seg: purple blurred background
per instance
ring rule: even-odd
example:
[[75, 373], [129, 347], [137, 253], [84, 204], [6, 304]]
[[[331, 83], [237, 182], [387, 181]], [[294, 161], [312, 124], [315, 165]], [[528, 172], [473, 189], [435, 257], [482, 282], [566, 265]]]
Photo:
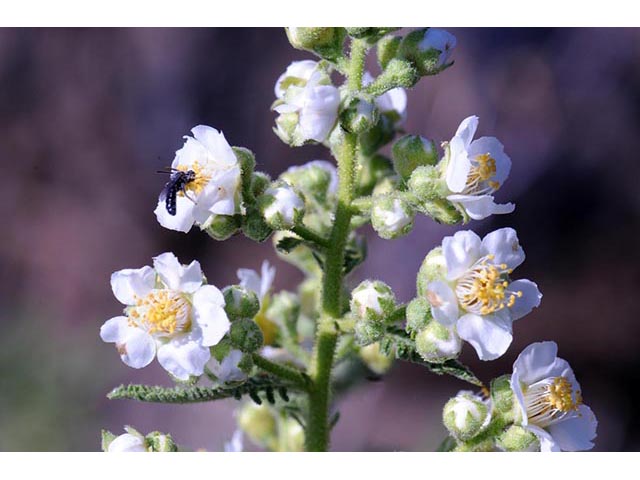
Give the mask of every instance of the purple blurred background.
[[[202, 122], [222, 130], [231, 144], [248, 147], [256, 153], [258, 168], [276, 176], [288, 166], [329, 156], [321, 147], [289, 148], [273, 135], [273, 83], [290, 61], [310, 57], [290, 48], [281, 29], [0, 29], [0, 158], [2, 163], [0, 269], [0, 450], [98, 450], [101, 427], [120, 433], [122, 425], [131, 424], [143, 431], [169, 431], [180, 444], [217, 451], [234, 430], [233, 401], [179, 407], [106, 400], [105, 393], [121, 382], [167, 383], [167, 376], [155, 365], [136, 372], [121, 363], [112, 346], [99, 341], [99, 326], [122, 309], [109, 288], [109, 275], [116, 270], [148, 264], [152, 256], [171, 249], [186, 263], [197, 257], [211, 283], [223, 286], [234, 282], [237, 267], [257, 268], [265, 257], [277, 265], [276, 289], [293, 289], [302, 275], [275, 257], [270, 242], [258, 245], [240, 236], [219, 244], [196, 230], [187, 235], [161, 229], [152, 212], [165, 179], [153, 172], [169, 164], [190, 128]], [[638, 252], [640, 228], [640, 30], [584, 29], [450, 29], [458, 38], [454, 67], [436, 77], [423, 79], [410, 93], [407, 131], [442, 141], [450, 138], [463, 118], [474, 113], [481, 118], [479, 134], [499, 137], [513, 161], [512, 174], [497, 199], [517, 203], [515, 214], [468, 225], [480, 235], [504, 225], [516, 228], [528, 257], [517, 276], [536, 280], [544, 295], [542, 306], [515, 326], [515, 341], [507, 353], [497, 361], [481, 364], [467, 345], [462, 358], [483, 379], [509, 372], [516, 355], [532, 341], [555, 340], [581, 381], [585, 399], [600, 420], [596, 450], [640, 450], [640, 422], [632, 409], [637, 397], [640, 366], [640, 265]], [[366, 383], [338, 405], [343, 415], [332, 436], [334, 450], [434, 450], [445, 435], [439, 414], [445, 401], [466, 385], [453, 379], [435, 376], [414, 365], [398, 364], [382, 382]], [[422, 216], [409, 236], [389, 243], [368, 230], [370, 259], [351, 278], [352, 283], [371, 275], [389, 283], [402, 301], [415, 295], [415, 275], [425, 254], [456, 228], [440, 226]]]

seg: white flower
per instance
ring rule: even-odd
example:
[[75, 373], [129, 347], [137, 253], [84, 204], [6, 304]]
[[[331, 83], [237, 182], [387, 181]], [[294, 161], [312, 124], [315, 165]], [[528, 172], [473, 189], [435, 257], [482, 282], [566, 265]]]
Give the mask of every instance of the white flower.
[[536, 284], [528, 280], [511, 280], [510, 273], [525, 260], [525, 255], [519, 243], [515, 230], [507, 227], [490, 233], [482, 239], [471, 231], [460, 231], [449, 237], [445, 237], [442, 244], [442, 251], [446, 267], [446, 278], [428, 283], [426, 288], [434, 319], [445, 326], [455, 326], [459, 336], [473, 346], [481, 360], [492, 360], [499, 357], [506, 351], [512, 340], [512, 322], [527, 314], [539, 304], [542, 296]]
[[541, 451], [578, 451], [591, 449], [594, 445], [592, 441], [596, 436], [597, 421], [591, 409], [582, 403], [581, 389], [569, 364], [564, 360], [557, 357], [557, 346], [555, 342], [546, 341], [532, 344], [525, 348], [514, 363], [511, 383], [522, 417], [522, 425], [537, 436], [540, 442]]
[[[401, 125], [406, 120], [407, 112], [407, 97], [405, 89], [398, 87], [386, 92], [375, 99], [375, 103], [380, 113], [386, 113], [395, 112], [398, 118], [396, 124]], [[370, 84], [373, 80], [373, 76], [368, 72], [364, 72], [363, 77], [363, 85], [366, 86]]]
[[276, 272], [276, 268], [271, 266], [269, 262], [265, 260], [261, 266], [261, 273], [259, 274], [255, 270], [242, 268], [237, 270], [237, 275], [240, 281], [241, 286], [256, 293], [262, 306], [263, 301], [269, 293], [272, 287]]
[[502, 204], [495, 204], [493, 194], [507, 180], [511, 167], [511, 160], [504, 152], [504, 146], [494, 137], [483, 137], [472, 140], [478, 126], [478, 116], [470, 116], [462, 121], [455, 135], [449, 144], [449, 161], [446, 172], [446, 184], [451, 193], [447, 198], [451, 202], [460, 206], [470, 218], [477, 220], [483, 219], [493, 214], [504, 214], [513, 212], [515, 207], [512, 203]]
[[224, 448], [224, 452], [243, 452], [244, 448], [243, 433], [241, 429], [237, 429], [233, 434], [231, 439], [225, 443]]
[[[273, 109], [281, 115], [276, 122], [278, 135], [286, 142], [295, 145], [300, 145], [309, 140], [324, 142], [336, 123], [340, 98], [339, 90], [331, 84], [329, 76], [318, 67], [306, 79], [302, 77], [294, 77], [296, 81], [287, 83], [287, 72], [276, 81], [275, 91], [278, 98]], [[294, 73], [307, 76], [309, 72], [309, 64], [293, 68]], [[292, 68], [291, 64], [288, 70]]]
[[304, 60], [302, 61], [295, 61], [290, 64], [285, 71], [277, 80], [274, 88], [274, 92], [277, 98], [280, 99], [284, 98], [286, 90], [289, 85], [303, 85], [307, 83], [318, 67], [318, 62], [310, 60]]
[[287, 229], [292, 227], [304, 213], [305, 203], [298, 193], [289, 185], [284, 184], [282, 185], [268, 188], [263, 195], [269, 198], [270, 203], [263, 209], [263, 214], [267, 223], [277, 229]]
[[107, 452], [111, 453], [130, 452], [147, 452], [151, 451], [143, 435], [132, 428], [128, 426], [124, 429], [128, 432], [120, 435], [112, 440], [107, 448]]
[[217, 344], [229, 330], [230, 323], [224, 310], [225, 301], [222, 294], [214, 285], [205, 285], [203, 273], [197, 260], [186, 266], [180, 264], [173, 253], [165, 253], [154, 258], [154, 268], [147, 266], [137, 269], [127, 269], [116, 272], [111, 276], [111, 285], [115, 297], [126, 306], [125, 315], [112, 318], [101, 327], [100, 334], [103, 341], [115, 344], [123, 362], [133, 368], [144, 368], [157, 356], [159, 363], [176, 378], [187, 381], [191, 375], [199, 376], [210, 357], [209, 347]]
[[413, 221], [415, 215], [408, 203], [398, 196], [378, 196], [374, 197], [373, 206], [371, 213], [372, 226], [381, 237], [387, 239], [392, 239], [407, 234], [413, 226]]
[[176, 199], [176, 213], [172, 216], [167, 210], [166, 201], [160, 198], [155, 211], [158, 221], [165, 228], [187, 233], [195, 223], [204, 229], [212, 222], [216, 215], [235, 215], [240, 209], [240, 199], [241, 169], [236, 156], [222, 133], [208, 126], [200, 125], [192, 129], [193, 137], [185, 136], [186, 141], [183, 147], [177, 151], [171, 167], [182, 172], [193, 172], [196, 180], [186, 183], [185, 192], [179, 192]]
[[220, 382], [233, 382], [246, 380], [247, 376], [238, 366], [243, 357], [243, 353], [239, 350], [231, 350], [227, 356], [219, 363], [213, 356], [207, 366]]
[[418, 43], [418, 47], [421, 51], [425, 52], [429, 50], [434, 49], [441, 52], [438, 61], [438, 66], [442, 67], [447, 63], [457, 43], [456, 37], [445, 30], [436, 28], [428, 28], [425, 33], [423, 39]]

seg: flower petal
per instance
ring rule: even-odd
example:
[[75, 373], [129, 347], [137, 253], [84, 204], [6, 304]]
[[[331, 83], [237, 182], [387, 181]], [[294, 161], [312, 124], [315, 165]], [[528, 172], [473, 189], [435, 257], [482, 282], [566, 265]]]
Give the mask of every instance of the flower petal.
[[212, 346], [217, 344], [229, 330], [231, 324], [223, 307], [225, 303], [222, 293], [214, 285], [205, 285], [195, 292], [193, 297], [194, 315], [194, 319], [201, 331], [202, 335], [202, 345], [207, 346]]
[[442, 242], [443, 252], [447, 267], [447, 278], [450, 280], [456, 279], [474, 264], [481, 257], [481, 240], [473, 231], [458, 231], [452, 236], [445, 237]]
[[516, 320], [526, 315], [534, 308], [538, 307], [541, 301], [542, 295], [538, 288], [537, 284], [529, 280], [524, 279], [520, 279], [509, 284], [509, 290], [513, 292], [522, 292], [522, 296], [515, 299], [515, 304], [509, 308], [512, 320]]
[[490, 254], [494, 255], [494, 264], [506, 264], [507, 268], [514, 269], [520, 265], [525, 259], [525, 254], [519, 242], [516, 231], [512, 228], [506, 227], [494, 231], [486, 235], [482, 241], [482, 246], [483, 254]]
[[494, 159], [496, 170], [491, 180], [498, 182], [501, 186], [509, 175], [511, 168], [511, 159], [504, 152], [504, 145], [494, 137], [481, 137], [471, 143], [468, 149], [468, 154], [471, 159], [479, 155], [488, 154]]
[[446, 172], [446, 184], [450, 191], [454, 193], [459, 193], [465, 188], [471, 168], [471, 163], [467, 155], [466, 146], [461, 138], [454, 136], [449, 145], [449, 161]]
[[454, 138], [457, 137], [461, 139], [465, 148], [468, 148], [476, 132], [479, 122], [479, 117], [474, 115], [466, 118], [461, 122], [457, 130]]
[[517, 358], [513, 366], [513, 372], [518, 374], [520, 381], [527, 385], [530, 385], [542, 379], [554, 376], [554, 373], [558, 371], [560, 366], [557, 361], [557, 344], [552, 341], [547, 341], [543, 342], [536, 342], [526, 347]]
[[528, 425], [526, 428], [537, 436], [540, 443], [540, 452], [560, 452], [561, 450], [560, 446], [555, 440], [548, 432], [541, 428], [533, 425]]
[[190, 376], [199, 376], [203, 374], [204, 367], [210, 358], [209, 348], [201, 345], [200, 338], [192, 333], [172, 338], [169, 342], [161, 346], [158, 350], [158, 360], [162, 367], [179, 380], [188, 380]]
[[596, 431], [598, 423], [591, 409], [585, 405], [581, 405], [576, 416], [549, 426], [548, 431], [563, 451], [575, 451], [590, 450], [595, 444], [591, 441], [597, 436]]
[[219, 363], [213, 356], [208, 363], [208, 366], [214, 375], [222, 382], [243, 381], [247, 376], [243, 371], [238, 368], [238, 364], [242, 360], [243, 354], [240, 350], [234, 350], [236, 349], [230, 351], [228, 355]]
[[147, 451], [144, 444], [144, 439], [139, 436], [127, 433], [125, 433], [115, 438], [109, 445], [107, 451], [111, 453], [124, 452], [145, 452]]
[[117, 316], [106, 321], [100, 328], [100, 336], [103, 341], [109, 343], [116, 343], [123, 344], [130, 333], [129, 329], [136, 328], [130, 326], [126, 316]]
[[208, 151], [210, 159], [219, 167], [230, 167], [237, 164], [238, 160], [226, 139], [223, 133], [211, 127], [203, 125], [199, 125], [191, 129], [195, 139], [199, 141]]
[[340, 98], [338, 89], [333, 86], [320, 85], [311, 87], [305, 89], [305, 95], [304, 106], [300, 112], [299, 123], [302, 133], [305, 138], [321, 142], [325, 140], [336, 122], [338, 109]]
[[144, 297], [154, 288], [156, 275], [152, 267], [146, 266], [138, 269], [126, 269], [115, 272], [111, 275], [111, 286], [115, 297], [122, 303], [126, 305], [134, 305], [136, 302], [136, 297]]
[[450, 195], [446, 197], [450, 202], [459, 203], [465, 210], [471, 219], [482, 220], [494, 214], [505, 214], [512, 213], [516, 207], [513, 203], [501, 204], [496, 204], [493, 196], [489, 195], [474, 196], [470, 195]]
[[154, 267], [160, 278], [167, 287], [172, 290], [190, 293], [194, 292], [203, 284], [203, 275], [201, 267], [198, 261], [193, 261], [187, 266], [181, 265], [174, 253], [167, 252], [153, 258]]
[[159, 223], [165, 228], [186, 233], [190, 231], [195, 221], [193, 214], [195, 206], [192, 200], [188, 199], [186, 196], [178, 195], [176, 199], [176, 214], [172, 215], [167, 211], [165, 201], [159, 200], [156, 208], [154, 212]]
[[124, 344], [118, 344], [118, 348], [122, 361], [131, 368], [139, 369], [149, 365], [156, 355], [156, 345], [154, 340], [148, 333], [141, 329], [137, 328], [131, 328]]
[[457, 325], [458, 335], [472, 345], [476, 351], [480, 360], [493, 360], [499, 357], [505, 353], [512, 341], [512, 329], [511, 320], [497, 315], [483, 316], [472, 314], [466, 314], [459, 319]]
[[453, 326], [459, 317], [459, 311], [457, 298], [455, 293], [447, 283], [440, 281], [436, 281], [428, 284], [426, 293], [427, 299], [431, 305], [431, 309], [434, 319], [444, 326]]

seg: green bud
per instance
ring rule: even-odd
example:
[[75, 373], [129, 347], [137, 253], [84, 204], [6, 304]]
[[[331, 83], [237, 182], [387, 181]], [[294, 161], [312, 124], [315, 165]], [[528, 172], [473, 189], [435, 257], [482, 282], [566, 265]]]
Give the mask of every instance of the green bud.
[[411, 62], [401, 59], [393, 58], [388, 63], [382, 73], [376, 77], [374, 81], [366, 87], [366, 91], [373, 95], [378, 96], [394, 88], [400, 87], [405, 88], [410, 88], [414, 86], [420, 78]]
[[148, 445], [149, 445], [152, 452], [177, 452], [178, 448], [172, 439], [171, 435], [162, 433], [157, 431], [149, 433], [145, 438]]
[[270, 236], [273, 231], [265, 221], [261, 212], [257, 208], [249, 206], [243, 219], [242, 230], [246, 237], [258, 242], [263, 242]]
[[423, 330], [419, 331], [415, 338], [416, 350], [425, 361], [435, 363], [442, 363], [447, 360], [457, 358], [460, 353], [462, 345], [461, 339], [453, 330], [446, 327], [434, 320], [429, 323]]
[[412, 230], [415, 213], [407, 201], [402, 196], [391, 194], [374, 197], [371, 215], [372, 226], [379, 236], [385, 239], [394, 239], [406, 235]]
[[320, 160], [312, 161], [300, 166], [295, 166], [291, 167], [280, 176], [280, 179], [295, 187], [307, 198], [312, 199], [323, 205], [326, 204], [329, 196], [335, 193], [337, 186], [337, 176], [334, 165], [329, 162]]
[[395, 295], [390, 287], [383, 282], [377, 281], [365, 280], [354, 289], [351, 296], [350, 308], [353, 315], [362, 320], [380, 322], [385, 322], [392, 314], [396, 307]]
[[393, 363], [393, 357], [384, 354], [380, 349], [380, 345], [377, 341], [376, 343], [370, 344], [360, 348], [359, 355], [361, 359], [367, 366], [370, 370], [379, 375], [381, 375], [387, 372]]
[[464, 221], [465, 217], [452, 203], [444, 199], [426, 200], [420, 204], [420, 210], [437, 222], [442, 224], [451, 225], [457, 224]]
[[377, 124], [372, 128], [359, 136], [360, 146], [361, 153], [365, 156], [371, 156], [377, 153], [380, 148], [392, 141], [396, 131], [394, 122], [388, 115], [381, 115]]
[[300, 137], [298, 130], [299, 116], [299, 112], [287, 112], [285, 113], [279, 113], [275, 121], [276, 125], [273, 129], [274, 133], [285, 143], [291, 146], [303, 146], [307, 139]]
[[251, 184], [252, 176], [256, 163], [254, 154], [249, 149], [242, 147], [231, 147], [240, 164], [242, 177], [242, 191], [244, 199], [252, 198]]
[[462, 391], [446, 403], [443, 410], [443, 423], [453, 437], [460, 441], [468, 441], [479, 434], [486, 429], [490, 421], [491, 417], [487, 404], [479, 397], [468, 391]]
[[425, 297], [416, 297], [406, 306], [406, 331], [412, 336], [425, 329], [432, 319], [431, 306]]
[[396, 56], [399, 47], [401, 42], [401, 37], [393, 36], [389, 36], [379, 40], [377, 44], [377, 55], [378, 61], [382, 69], [384, 70], [392, 59]]
[[390, 33], [399, 29], [399, 27], [346, 27], [347, 34], [352, 38], [361, 39], [367, 39], [371, 43], [375, 42], [382, 37]]
[[111, 443], [117, 436], [110, 432], [111, 431], [106, 430], [102, 429], [104, 430], [101, 430], [101, 450], [104, 452], [108, 452], [109, 446]]
[[309, 51], [323, 58], [330, 60], [335, 60], [343, 56], [343, 45], [346, 34], [344, 28], [338, 27], [288, 27], [286, 30], [288, 38], [292, 46], [297, 49]]
[[374, 188], [372, 192], [372, 197], [384, 196], [389, 194], [393, 194], [400, 189], [400, 181], [397, 175], [388, 176], [379, 181]]
[[242, 358], [241, 359], [238, 363], [238, 369], [240, 370], [247, 375], [251, 375], [253, 370], [254, 364], [253, 359], [251, 355], [243, 354]]
[[[417, 166], [411, 173], [407, 185], [409, 190], [413, 193], [420, 203], [436, 199], [441, 199], [448, 194], [445, 183], [441, 175], [440, 169], [431, 165]], [[394, 146], [394, 162], [395, 160], [395, 144]], [[407, 158], [407, 163], [411, 162]]]
[[394, 143], [392, 150], [393, 163], [395, 170], [405, 181], [409, 179], [417, 168], [421, 166], [434, 165], [438, 162], [437, 150], [433, 141], [417, 135], [405, 135]]
[[446, 263], [441, 247], [436, 247], [427, 254], [422, 263], [417, 276], [417, 288], [418, 296], [426, 298], [428, 291], [427, 287], [430, 282], [446, 279], [447, 270]]
[[268, 174], [261, 172], [254, 172], [252, 179], [251, 190], [254, 197], [258, 197], [269, 187], [271, 183], [271, 179]]
[[382, 339], [386, 332], [385, 324], [380, 321], [371, 321], [364, 319], [357, 318], [354, 325], [354, 331], [356, 340], [359, 345], [364, 346], [372, 344]]
[[373, 156], [360, 157], [358, 167], [357, 188], [359, 196], [365, 196], [370, 195], [379, 181], [394, 173], [391, 160], [382, 155], [377, 154]]
[[235, 321], [241, 319], [252, 319], [258, 312], [260, 308], [259, 300], [256, 293], [240, 285], [233, 285], [224, 288], [222, 292], [225, 300], [225, 310], [230, 320]]
[[277, 432], [276, 420], [272, 411], [267, 405], [256, 405], [253, 403], [246, 403], [239, 412], [237, 417], [238, 425], [247, 436], [256, 444], [265, 446], [272, 445], [276, 438]]
[[346, 108], [342, 112], [340, 117], [343, 128], [350, 133], [360, 134], [372, 128], [378, 121], [379, 117], [379, 113], [373, 101], [361, 98], [354, 98]]
[[301, 221], [305, 210], [305, 205], [303, 197], [291, 186], [283, 182], [278, 182], [269, 187], [258, 199], [258, 206], [264, 217], [266, 223], [275, 230], [288, 230], [296, 224]]
[[205, 229], [206, 232], [214, 239], [220, 241], [228, 239], [239, 231], [241, 224], [241, 216], [217, 215], [212, 215], [210, 220]]
[[453, 452], [495, 452], [496, 450], [495, 442], [493, 438], [488, 438], [483, 440], [466, 443], [463, 442], [457, 445]]
[[420, 76], [437, 74], [449, 65], [448, 61], [456, 42], [455, 37], [444, 30], [432, 28], [424, 28], [413, 31], [402, 39], [398, 52], [398, 56], [411, 62]]
[[258, 350], [264, 343], [264, 339], [262, 331], [258, 325], [252, 320], [247, 318], [234, 321], [231, 325], [229, 337], [234, 347], [246, 353], [252, 353]]
[[510, 379], [510, 375], [504, 375], [495, 379], [491, 383], [491, 397], [494, 410], [507, 422], [512, 422], [520, 417], [519, 409], [515, 399], [513, 391], [511, 387]]
[[498, 447], [505, 451], [512, 452], [531, 452], [540, 450], [540, 444], [538, 439], [535, 434], [519, 425], [512, 425], [503, 432], [497, 439], [497, 443]]

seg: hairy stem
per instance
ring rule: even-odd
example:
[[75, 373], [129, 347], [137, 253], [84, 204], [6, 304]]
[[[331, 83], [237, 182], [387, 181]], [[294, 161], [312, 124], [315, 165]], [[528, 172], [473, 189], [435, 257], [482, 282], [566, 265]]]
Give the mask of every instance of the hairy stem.
[[325, 248], [327, 247], [329, 243], [328, 240], [323, 237], [318, 233], [300, 223], [301, 224], [296, 225], [291, 228], [291, 231], [303, 239], [310, 242], [314, 243], [318, 246]]
[[255, 352], [252, 356], [253, 361], [256, 366], [266, 372], [283, 379], [289, 381], [293, 384], [304, 390], [309, 389], [311, 383], [309, 378], [306, 374], [286, 365], [280, 364], [267, 359], [256, 353]]

